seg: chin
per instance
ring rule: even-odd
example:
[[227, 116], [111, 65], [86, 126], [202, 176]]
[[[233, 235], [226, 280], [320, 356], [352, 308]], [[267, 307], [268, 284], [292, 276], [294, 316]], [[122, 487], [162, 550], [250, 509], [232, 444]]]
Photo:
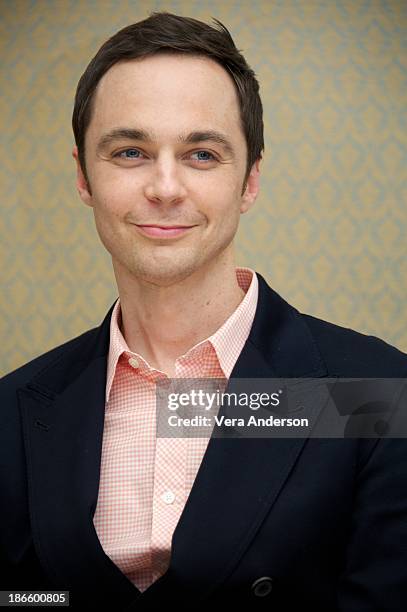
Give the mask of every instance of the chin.
[[147, 266], [137, 266], [131, 271], [133, 276], [139, 279], [149, 283], [165, 287], [182, 281], [193, 273], [198, 269], [194, 266], [179, 265], [179, 266], [161, 264], [157, 266], [145, 265]]

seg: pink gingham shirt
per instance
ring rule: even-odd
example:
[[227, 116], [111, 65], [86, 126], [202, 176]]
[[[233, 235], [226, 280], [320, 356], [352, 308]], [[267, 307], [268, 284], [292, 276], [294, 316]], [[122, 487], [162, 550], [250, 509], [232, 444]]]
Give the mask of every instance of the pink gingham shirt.
[[[112, 311], [110, 327], [110, 344], [107, 367], [106, 404], [98, 501], [93, 520], [96, 531], [104, 551], [138, 589], [142, 592], [165, 573], [169, 564], [172, 536], [185, 505], [209, 441], [209, 436], [184, 438], [180, 437], [165, 438], [156, 436], [156, 383], [169, 378], [165, 373], [151, 367], [139, 353], [131, 352], [120, 330], [121, 319], [120, 298]], [[253, 269], [236, 267], [237, 280], [246, 295], [234, 312], [213, 335], [197, 344], [175, 361], [175, 378], [209, 378], [228, 379], [249, 334], [256, 310], [258, 297], [258, 279]]]

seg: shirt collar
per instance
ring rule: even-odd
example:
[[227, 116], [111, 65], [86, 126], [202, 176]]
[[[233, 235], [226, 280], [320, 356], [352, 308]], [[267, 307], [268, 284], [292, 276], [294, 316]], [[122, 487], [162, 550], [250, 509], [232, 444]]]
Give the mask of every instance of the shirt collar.
[[240, 287], [244, 290], [246, 295], [236, 309], [218, 330], [211, 336], [208, 339], [214, 347], [222, 369], [225, 375], [228, 379], [248, 337], [253, 321], [257, 305], [258, 297], [258, 280], [255, 272], [249, 268], [239, 267], [236, 270], [237, 281]]

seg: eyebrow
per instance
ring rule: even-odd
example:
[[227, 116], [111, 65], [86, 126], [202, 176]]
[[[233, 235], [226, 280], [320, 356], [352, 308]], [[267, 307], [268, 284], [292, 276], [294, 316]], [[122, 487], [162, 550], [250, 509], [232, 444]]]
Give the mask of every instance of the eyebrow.
[[[149, 143], [158, 141], [153, 134], [145, 130], [134, 128], [115, 128], [103, 135], [100, 139], [97, 145], [97, 151], [100, 152], [106, 148], [115, 141], [124, 139], [133, 140]], [[235, 150], [229, 139], [223, 133], [213, 130], [206, 130], [202, 131], [193, 131], [185, 135], [180, 135], [176, 140], [183, 144], [196, 144], [202, 142], [213, 142], [221, 145], [225, 152], [234, 158], [235, 154]]]

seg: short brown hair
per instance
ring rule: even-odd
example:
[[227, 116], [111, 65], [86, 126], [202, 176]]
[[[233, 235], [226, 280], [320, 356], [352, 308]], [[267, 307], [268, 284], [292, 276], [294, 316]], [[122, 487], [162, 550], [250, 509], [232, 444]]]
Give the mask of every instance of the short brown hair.
[[236, 47], [228, 29], [214, 17], [213, 21], [220, 27], [216, 28], [198, 20], [165, 12], [154, 12], [146, 19], [121, 29], [103, 44], [86, 69], [78, 82], [72, 119], [72, 125], [82, 170], [87, 180], [85, 157], [85, 135], [91, 119], [92, 105], [96, 88], [103, 75], [116, 63], [122, 60], [138, 59], [160, 53], [176, 53], [207, 56], [222, 66], [229, 74], [233, 80], [236, 88], [240, 110], [240, 119], [248, 150], [246, 172], [243, 186], [243, 191], [252, 166], [257, 159], [262, 157], [264, 149], [263, 122], [263, 111], [259, 91], [259, 85], [254, 72], [248, 65], [244, 57]]

